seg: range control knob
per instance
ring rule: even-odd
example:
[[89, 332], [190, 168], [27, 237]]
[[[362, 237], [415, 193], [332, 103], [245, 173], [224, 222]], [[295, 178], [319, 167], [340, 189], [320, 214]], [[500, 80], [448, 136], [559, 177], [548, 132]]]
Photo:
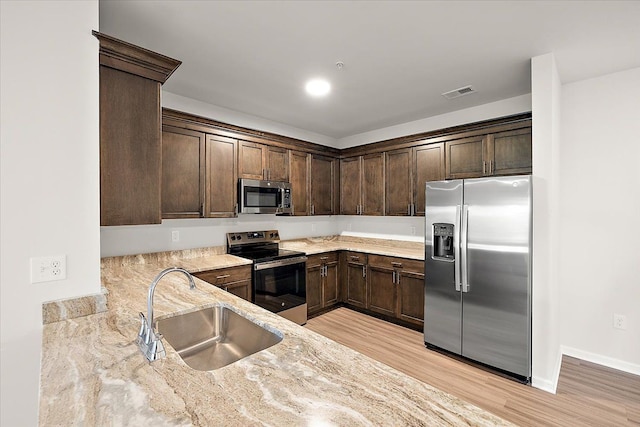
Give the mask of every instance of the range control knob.
[[231, 240], [236, 240], [236, 236], [234, 235], [232, 235], [231, 238]]

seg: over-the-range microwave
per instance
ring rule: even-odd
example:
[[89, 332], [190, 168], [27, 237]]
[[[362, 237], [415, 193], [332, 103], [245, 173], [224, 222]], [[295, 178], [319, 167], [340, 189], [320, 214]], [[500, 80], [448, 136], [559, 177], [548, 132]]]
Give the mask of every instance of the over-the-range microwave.
[[238, 184], [238, 201], [240, 208], [239, 213], [264, 214], [292, 214], [291, 187], [290, 183], [277, 181], [270, 181], [246, 179], [239, 179]]

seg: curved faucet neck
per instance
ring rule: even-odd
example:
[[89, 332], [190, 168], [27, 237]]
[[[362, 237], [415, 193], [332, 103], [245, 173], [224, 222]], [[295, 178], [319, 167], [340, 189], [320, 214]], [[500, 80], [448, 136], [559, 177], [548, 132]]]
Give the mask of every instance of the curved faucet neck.
[[179, 272], [185, 274], [189, 280], [190, 289], [195, 289], [195, 283], [192, 275], [186, 270], [182, 268], [176, 267], [170, 267], [160, 272], [153, 281], [150, 286], [148, 292], [148, 299], [147, 304], [148, 314], [147, 316], [148, 326], [151, 331], [153, 328], [154, 315], [153, 312], [153, 299], [155, 288], [161, 279], [166, 275], [173, 272]]

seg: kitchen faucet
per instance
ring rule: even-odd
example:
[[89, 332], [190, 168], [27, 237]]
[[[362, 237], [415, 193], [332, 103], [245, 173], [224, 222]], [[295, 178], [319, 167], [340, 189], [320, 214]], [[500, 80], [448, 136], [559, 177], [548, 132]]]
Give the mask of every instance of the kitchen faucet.
[[188, 277], [190, 285], [190, 289], [195, 289], [195, 283], [191, 274], [183, 268], [175, 267], [171, 267], [160, 272], [153, 281], [149, 287], [147, 305], [148, 311], [147, 320], [143, 313], [139, 313], [141, 322], [140, 329], [136, 341], [141, 351], [150, 362], [165, 357], [165, 350], [161, 341], [162, 335], [154, 330], [153, 322], [154, 318], [153, 309], [153, 297], [156, 285], [166, 275], [172, 272], [179, 272], [184, 274]]

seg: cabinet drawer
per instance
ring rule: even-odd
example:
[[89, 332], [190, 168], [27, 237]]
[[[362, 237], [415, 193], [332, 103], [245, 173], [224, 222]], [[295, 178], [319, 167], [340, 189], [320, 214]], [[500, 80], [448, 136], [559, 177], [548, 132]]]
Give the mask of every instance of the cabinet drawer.
[[367, 254], [361, 253], [359, 252], [347, 251], [345, 255], [346, 258], [345, 258], [348, 263], [358, 264], [362, 264], [366, 265], [368, 260], [368, 258]]
[[401, 269], [406, 272], [415, 272], [420, 274], [424, 274], [424, 262], [417, 260], [394, 257], [375, 255], [369, 255], [368, 258], [369, 265], [383, 268], [396, 269]]
[[324, 253], [309, 255], [306, 264], [307, 268], [328, 263], [337, 262], [338, 260], [338, 252], [327, 252], [329, 253]]
[[203, 272], [195, 273], [194, 276], [211, 284], [218, 286], [223, 286], [223, 285], [239, 281], [251, 279], [251, 268], [250, 264], [245, 266], [242, 266], [205, 271]]

